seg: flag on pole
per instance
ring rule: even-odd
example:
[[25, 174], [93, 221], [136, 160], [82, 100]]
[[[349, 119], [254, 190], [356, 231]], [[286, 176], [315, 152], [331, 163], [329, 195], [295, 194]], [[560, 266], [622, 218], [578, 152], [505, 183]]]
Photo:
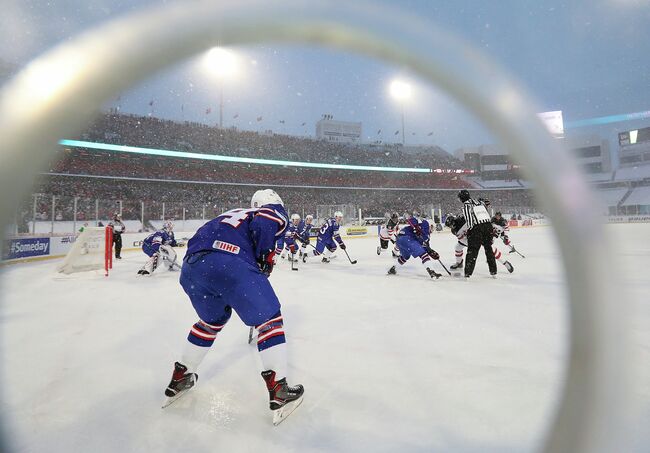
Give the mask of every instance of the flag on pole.
[[285, 122], [285, 120], [280, 120], [279, 123], [284, 124]]
[[234, 119], [238, 118], [239, 116], [238, 112], [237, 114], [234, 115], [233, 118]]
[[382, 131], [380, 128], [377, 132], [377, 135], [380, 135]]
[[154, 105], [154, 100], [152, 100], [154, 99], [150, 100], [149, 104], [147, 105], [152, 106]]
[[398, 135], [400, 132], [398, 129], [394, 134], [394, 135]]
[[256, 118], [256, 121], [259, 122], [263, 120], [263, 118], [264, 117], [260, 116]]
[[432, 136], [433, 134], [433, 132], [430, 132], [426, 135], [428, 136]]
[[206, 115], [211, 113], [211, 109], [212, 108], [208, 107], [205, 112]]
[[307, 125], [306, 124], [306, 122], [304, 122], [300, 125], [303, 126]]

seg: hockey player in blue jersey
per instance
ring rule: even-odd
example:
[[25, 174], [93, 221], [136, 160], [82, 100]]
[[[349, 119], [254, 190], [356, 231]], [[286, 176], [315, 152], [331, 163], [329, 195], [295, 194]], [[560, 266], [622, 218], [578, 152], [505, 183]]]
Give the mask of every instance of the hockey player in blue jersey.
[[268, 279], [274, 267], [275, 244], [277, 239], [283, 235], [288, 225], [288, 217], [281, 199], [276, 192], [270, 189], [256, 191], [251, 200], [251, 209], [235, 209], [222, 214], [202, 226], [190, 240], [181, 273], [180, 282], [200, 319], [191, 328], [180, 360], [174, 364], [173, 376], [164, 394], [169, 398], [164, 407], [174, 401], [193, 386], [197, 380], [196, 370], [220, 332], [229, 320], [233, 310], [245, 324], [256, 328], [258, 333], [257, 344], [264, 370], [261, 374], [269, 393], [270, 408], [273, 412], [274, 425], [278, 423], [301, 403], [304, 389], [301, 385], [289, 386], [287, 382], [287, 361], [286, 344], [280, 303]]
[[[327, 263], [334, 257], [333, 254], [337, 248], [337, 244], [342, 250], [346, 250], [346, 246], [340, 236], [339, 229], [343, 219], [343, 215], [340, 211], [336, 211], [333, 218], [330, 218], [323, 224], [318, 233], [317, 242], [315, 248], [313, 251], [313, 256], [318, 256], [322, 255], [322, 262]], [[303, 262], [305, 262], [309, 254], [303, 254]]]
[[[439, 259], [439, 254], [429, 247], [430, 226], [427, 220], [419, 219], [415, 211], [412, 215], [405, 214], [406, 224], [399, 232], [397, 236], [397, 244], [400, 251], [400, 255], [398, 259], [398, 264], [403, 266], [410, 257], [415, 257], [420, 258], [428, 273], [431, 278], [438, 278], [442, 275], [437, 273], [428, 266], [431, 259]], [[392, 275], [396, 274], [396, 265], [393, 265], [387, 273]]]
[[291, 221], [282, 239], [278, 240], [276, 247], [276, 255], [280, 254], [280, 257], [284, 259], [286, 255], [286, 251], [289, 250], [289, 260], [296, 261], [295, 255], [297, 251], [296, 237], [299, 224], [301, 220], [299, 214], [293, 214], [291, 217]]
[[150, 257], [143, 267], [138, 272], [139, 275], [149, 275], [153, 273], [159, 265], [161, 260], [166, 262], [168, 270], [180, 269], [180, 265], [176, 263], [177, 256], [173, 247], [182, 246], [183, 244], [176, 242], [173, 231], [173, 222], [167, 221], [163, 224], [163, 228], [151, 234], [144, 239], [142, 247], [143, 252]]
[[313, 215], [306, 215], [304, 220], [300, 222], [297, 228], [296, 234], [296, 238], [301, 244], [299, 255], [301, 257], [307, 253], [306, 251], [307, 247], [310, 243], [310, 234], [313, 227]]

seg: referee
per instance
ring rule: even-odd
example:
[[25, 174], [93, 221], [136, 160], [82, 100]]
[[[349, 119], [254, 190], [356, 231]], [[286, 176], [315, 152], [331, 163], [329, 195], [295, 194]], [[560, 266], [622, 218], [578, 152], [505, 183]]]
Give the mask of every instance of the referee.
[[464, 216], [467, 222], [468, 232], [467, 234], [468, 240], [465, 268], [465, 278], [472, 276], [480, 247], [483, 246], [485, 253], [490, 273], [493, 276], [497, 274], [497, 269], [496, 262], [492, 247], [493, 235], [493, 228], [491, 223], [491, 219], [488, 213], [483, 200], [476, 201], [471, 198], [467, 189], [459, 190], [458, 197], [463, 204]]
[[123, 222], [119, 213], [115, 213], [112, 221], [107, 225], [113, 229], [113, 241], [115, 252], [115, 259], [121, 259], [122, 239], [122, 235], [125, 231], [125, 225]]

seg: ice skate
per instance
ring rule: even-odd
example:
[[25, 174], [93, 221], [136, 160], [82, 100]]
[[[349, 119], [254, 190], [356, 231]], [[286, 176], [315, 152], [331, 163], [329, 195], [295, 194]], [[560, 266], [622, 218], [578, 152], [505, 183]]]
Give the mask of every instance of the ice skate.
[[323, 257], [321, 261], [323, 262], [321, 263], [329, 263], [330, 261], [330, 259], [326, 257]]
[[167, 407], [178, 399], [194, 386], [198, 379], [198, 375], [195, 373], [187, 373], [187, 367], [177, 362], [175, 362], [172, 378], [168, 386], [165, 391], [165, 395], [168, 397], [161, 408]]
[[377, 255], [381, 255], [381, 250], [382, 250], [380, 246], [377, 246]]
[[435, 278], [438, 279], [443, 275], [439, 273], [438, 273], [433, 270], [429, 268], [426, 269], [431, 278]]
[[141, 269], [138, 271], [138, 275], [150, 275], [150, 272], [145, 269]]
[[387, 274], [390, 275], [396, 275], [396, 266], [392, 266], [388, 271]]
[[506, 268], [510, 274], [514, 272], [514, 268], [512, 264], [507, 261], [506, 261], [503, 263]]
[[463, 260], [460, 261], [460, 262], [450, 266], [450, 269], [453, 270], [457, 270], [462, 268], [463, 266]]
[[278, 425], [287, 417], [301, 404], [303, 399], [304, 389], [302, 385], [297, 385], [292, 387], [288, 385], [285, 378], [275, 381], [276, 373], [272, 370], [268, 370], [261, 373], [262, 376], [266, 383], [269, 394], [270, 409], [273, 411], [273, 425]]

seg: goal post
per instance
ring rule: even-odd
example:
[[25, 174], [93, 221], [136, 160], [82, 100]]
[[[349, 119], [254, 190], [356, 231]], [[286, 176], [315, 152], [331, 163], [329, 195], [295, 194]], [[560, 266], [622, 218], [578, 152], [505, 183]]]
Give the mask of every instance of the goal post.
[[112, 258], [113, 230], [109, 227], [87, 227], [76, 239], [72, 247], [65, 257], [63, 262], [58, 269], [59, 273], [69, 274], [87, 271], [104, 269], [106, 277], [112, 267]]

